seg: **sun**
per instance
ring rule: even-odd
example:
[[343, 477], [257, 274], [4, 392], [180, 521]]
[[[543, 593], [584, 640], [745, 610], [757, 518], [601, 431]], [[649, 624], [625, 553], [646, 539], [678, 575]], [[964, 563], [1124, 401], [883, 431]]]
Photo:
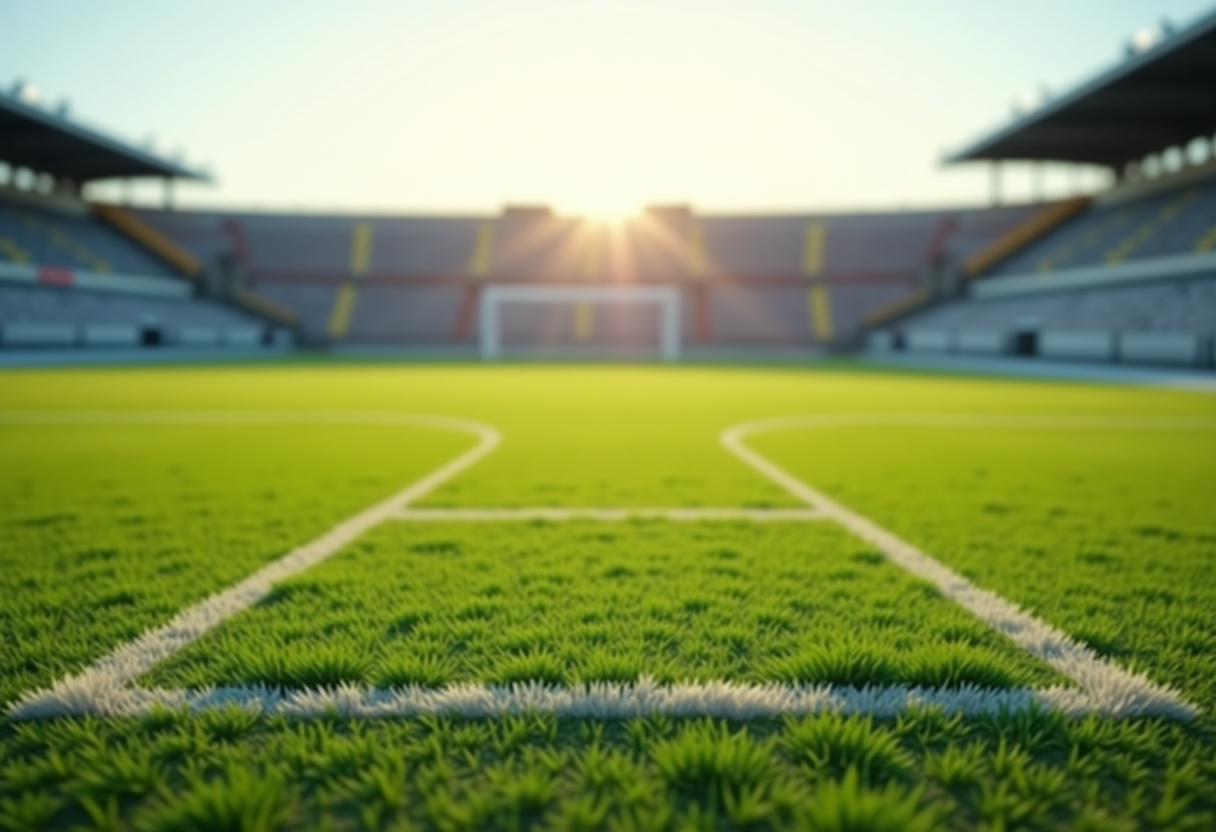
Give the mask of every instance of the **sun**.
[[578, 199], [573, 199], [569, 201], [568, 213], [589, 220], [602, 223], [621, 223], [638, 214], [640, 210], [639, 205], [636, 201], [620, 198], [605, 194]]

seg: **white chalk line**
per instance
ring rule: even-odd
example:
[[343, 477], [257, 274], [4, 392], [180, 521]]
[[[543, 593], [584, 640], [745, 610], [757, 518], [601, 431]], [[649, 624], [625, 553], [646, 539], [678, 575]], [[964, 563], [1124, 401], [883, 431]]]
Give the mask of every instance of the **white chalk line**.
[[[68, 715], [141, 716], [160, 710], [195, 712], [235, 707], [256, 714], [311, 718], [334, 715], [352, 718], [414, 717], [432, 714], [489, 717], [542, 711], [568, 717], [613, 719], [660, 714], [675, 716], [708, 716], [744, 720], [831, 712], [892, 717], [918, 708], [935, 708], [971, 716], [1025, 711], [1033, 708], [1058, 710], [1075, 717], [1098, 711], [1096, 703], [1074, 689], [1065, 687], [996, 689], [971, 686], [952, 688], [923, 688], [904, 685], [853, 686], [773, 683], [759, 684], [716, 681], [663, 684], [644, 678], [628, 684], [594, 683], [566, 687], [533, 682], [501, 686], [462, 682], [438, 689], [409, 686], [387, 689], [373, 689], [356, 685], [290, 690], [269, 686], [208, 687], [197, 689], [143, 689], [130, 686], [95, 690], [63, 690], [21, 700], [10, 712], [17, 719], [49, 718]], [[1139, 715], [1145, 711], [1131, 710], [1109, 713], [1113, 716]]]
[[[349, 423], [426, 426], [467, 432], [479, 437], [478, 445], [395, 495], [358, 514], [239, 583], [179, 613], [171, 622], [123, 645], [78, 674], [64, 678], [50, 688], [28, 692], [8, 709], [18, 719], [87, 714], [121, 716], [145, 714], [159, 708], [201, 710], [234, 706], [260, 713], [304, 717], [334, 714], [369, 718], [443, 713], [484, 716], [541, 711], [576, 717], [619, 718], [655, 713], [749, 719], [830, 711], [888, 716], [927, 706], [970, 715], [1049, 707], [1073, 716], [1097, 712], [1111, 716], [1163, 715], [1187, 721], [1198, 711], [1173, 691], [1109, 663], [1069, 637], [990, 592], [982, 590], [871, 521], [844, 508], [747, 447], [742, 439], [756, 433], [801, 428], [896, 424], [930, 427], [993, 427], [1176, 430], [1216, 430], [1216, 421], [1180, 419], [922, 414], [831, 414], [762, 420], [726, 429], [719, 439], [730, 452], [807, 504], [811, 509], [632, 509], [539, 507], [519, 509], [409, 509], [410, 504], [489, 454], [502, 439], [494, 428], [466, 419], [378, 412], [316, 411], [309, 412], [107, 411], [0, 413], [0, 424], [200, 424]], [[316, 565], [374, 526], [385, 521], [576, 519], [620, 520], [635, 516], [675, 519], [834, 520], [881, 550], [892, 562], [935, 584], [947, 596], [1077, 683], [1079, 687], [992, 689], [964, 685], [955, 689], [881, 685], [863, 687], [715, 681], [659, 685], [645, 677], [631, 684], [593, 684], [565, 687], [528, 683], [505, 686], [459, 684], [440, 689], [409, 687], [381, 690], [349, 685], [301, 690], [246, 686], [178, 690], [134, 688], [135, 679], [220, 624], [265, 597], [275, 583]]]
[[[870, 520], [826, 496], [745, 445], [744, 438], [762, 433], [839, 424], [840, 416], [791, 416], [750, 422], [727, 429], [720, 437], [722, 444], [737, 457], [817, 511], [824, 513], [884, 553], [889, 560], [937, 587], [946, 596], [1013, 641], [1026, 652], [1052, 666], [1079, 686], [1077, 704], [1083, 701], [1086, 709], [1112, 714], [1160, 714], [1186, 719], [1193, 718], [1198, 710], [1173, 690], [1155, 683], [1143, 674], [1131, 673], [1102, 658], [1086, 646], [991, 591], [981, 589], [925, 553]], [[1014, 426], [1007, 417], [948, 417], [940, 419], [926, 414], [910, 414], [896, 420], [895, 424], [924, 424], [980, 427], [989, 421], [998, 426]], [[1216, 422], [1205, 421], [1188, 423], [1206, 430], [1216, 429]], [[1074, 420], [1038, 420], [1029, 423], [1038, 427]], [[1099, 419], [1077, 419], [1089, 430], [1103, 421]], [[869, 415], [861, 424], [880, 425], [882, 420]], [[1147, 429], [1148, 420], [1134, 420], [1139, 429]], [[1162, 429], [1175, 430], [1176, 419], [1168, 421]], [[1133, 420], [1115, 419], [1124, 426]]]
[[[501, 436], [496, 429], [474, 421], [443, 416], [332, 411], [328, 412], [283, 413], [283, 423], [353, 424], [379, 424], [446, 429], [472, 434], [479, 440], [475, 446], [400, 491], [336, 525], [320, 537], [297, 548], [243, 580], [178, 613], [170, 622], [122, 645], [76, 675], [61, 680], [48, 691], [36, 691], [20, 699], [9, 711], [15, 716], [40, 716], [58, 713], [114, 713], [110, 703], [125, 701], [132, 695], [131, 685], [138, 677], [204, 635], [208, 631], [267, 597], [274, 584], [311, 568], [452, 477], [479, 461], [499, 444]], [[196, 424], [188, 419], [199, 418], [197, 424], [276, 424], [277, 413], [251, 412], [245, 420], [240, 413], [146, 413], [132, 414], [134, 424]], [[104, 413], [94, 424], [126, 424], [119, 415]], [[77, 424], [85, 422], [80, 413], [71, 415], [59, 424]], [[8, 424], [28, 422], [6, 413], [0, 420]]]
[[760, 522], [810, 522], [830, 519], [828, 515], [813, 509], [674, 508], [523, 507], [503, 509], [427, 509], [409, 508], [394, 514], [392, 520], [412, 522], [472, 522], [555, 521], [586, 520], [606, 522], [619, 522], [637, 519], [658, 519], [679, 522], [727, 521], [742, 520]]

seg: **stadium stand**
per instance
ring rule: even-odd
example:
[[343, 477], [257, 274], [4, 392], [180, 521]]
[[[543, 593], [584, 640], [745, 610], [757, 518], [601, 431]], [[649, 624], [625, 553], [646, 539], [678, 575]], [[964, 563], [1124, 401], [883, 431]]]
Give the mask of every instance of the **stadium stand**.
[[[90, 313], [108, 325], [125, 314], [127, 327], [143, 327], [132, 303], [29, 295], [47, 288], [159, 298], [154, 316], [169, 342], [197, 298], [268, 328], [292, 328], [313, 344], [474, 345], [481, 327], [479, 299], [496, 286], [669, 286], [681, 290], [683, 343], [718, 348], [793, 347], [898, 349], [1197, 364], [1212, 363], [1211, 284], [1216, 278], [1216, 163], [1178, 164], [1198, 141], [1210, 150], [1216, 127], [1216, 19], [1216, 12], [961, 151], [951, 161], [1060, 161], [1102, 166], [1118, 173], [1118, 187], [1097, 196], [1011, 206], [946, 210], [730, 216], [702, 214], [685, 205], [654, 206], [628, 222], [605, 225], [555, 214], [544, 206], [509, 206], [496, 216], [339, 216], [87, 206], [71, 196], [74, 184], [111, 176], [204, 177], [0, 93], [0, 160], [48, 174], [66, 185], [67, 196], [21, 194], [0, 198], [0, 283], [21, 287], [20, 309], [59, 309], [65, 326], [87, 327]], [[505, 347], [638, 348], [655, 342], [660, 326], [648, 307], [557, 299], [502, 310]]]
[[85, 202], [61, 197], [50, 199], [5, 189], [0, 195], [0, 346], [8, 349], [57, 347], [248, 346], [290, 343], [289, 334], [252, 314], [216, 301], [196, 298], [197, 285], [172, 270], [166, 262], [94, 217]]
[[872, 320], [867, 342], [873, 350], [1000, 355], [1054, 359], [1209, 367], [1216, 364], [1216, 104], [1216, 12], [1162, 42], [955, 156], [955, 161], [1019, 159], [1081, 162], [1109, 166], [1121, 176], [1117, 186], [1091, 200], [1075, 200], [1050, 206], [958, 262], [969, 283], [953, 294], [941, 292]]
[[102, 226], [90, 217], [82, 203], [76, 215], [65, 210], [51, 211], [34, 206], [12, 194], [0, 194], [0, 256], [10, 262], [29, 263], [62, 268], [152, 276], [172, 277], [169, 269], [156, 259]]
[[[672, 284], [684, 289], [684, 341], [717, 346], [845, 346], [858, 341], [863, 317], [875, 307], [910, 294], [945, 260], [981, 248], [1038, 210], [1033, 206], [995, 209], [802, 216], [702, 216], [684, 206], [655, 208], [628, 222], [606, 225], [556, 215], [540, 207], [511, 207], [494, 217], [313, 216], [140, 210], [140, 219], [199, 258], [232, 257], [256, 292], [299, 313], [305, 333], [314, 341], [377, 344], [473, 344], [478, 334], [477, 299], [484, 286], [519, 284], [572, 285]], [[610, 307], [556, 303], [509, 311], [504, 332], [507, 343], [574, 347], [648, 342], [657, 330], [651, 325], [630, 326]]]
[[1213, 250], [1212, 229], [1216, 228], [1216, 167], [1203, 169], [1203, 179], [1172, 185], [1160, 193], [1132, 194], [1132, 198], [1097, 200], [1091, 209], [1012, 257], [992, 272], [990, 277], [1036, 273], [1047, 274], [1072, 268], [1118, 263]]
[[1208, 364], [1212, 336], [1216, 334], [1216, 279], [1210, 279], [1055, 293], [1003, 299], [959, 301], [938, 306], [907, 322], [901, 330], [907, 348], [914, 351], [996, 355], [1005, 354], [1066, 359], [1188, 364]]
[[172, 345], [179, 346], [261, 346], [274, 337], [260, 320], [220, 304], [203, 300], [139, 297], [86, 291], [0, 284], [0, 344], [6, 347], [126, 347]]
[[71, 122], [62, 112], [49, 113], [13, 95], [0, 93], [0, 158], [10, 171], [22, 167], [53, 187], [0, 187], [0, 347], [13, 350], [52, 347], [245, 346], [291, 343], [291, 315], [253, 294], [222, 269], [212, 269], [121, 206], [86, 203], [79, 194], [80, 185], [96, 179], [143, 176], [205, 179], [199, 174]]

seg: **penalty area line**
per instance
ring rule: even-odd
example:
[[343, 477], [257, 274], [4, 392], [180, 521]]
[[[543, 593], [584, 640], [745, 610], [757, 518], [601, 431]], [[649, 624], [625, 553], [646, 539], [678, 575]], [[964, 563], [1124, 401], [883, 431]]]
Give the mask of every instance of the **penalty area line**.
[[407, 718], [433, 714], [485, 717], [548, 712], [570, 718], [623, 719], [658, 714], [681, 717], [712, 717], [746, 720], [824, 713], [860, 714], [891, 718], [910, 711], [929, 709], [972, 716], [1055, 709], [1073, 717], [1097, 712], [1111, 717], [1144, 716], [1143, 702], [1115, 702], [1069, 687], [999, 689], [965, 685], [955, 688], [926, 688], [894, 684], [857, 687], [825, 684], [745, 683], [718, 680], [661, 685], [646, 677], [631, 683], [591, 683], [566, 687], [533, 682], [502, 686], [473, 683], [454, 684], [441, 689], [412, 686], [379, 690], [352, 685], [293, 690], [258, 685], [196, 689], [144, 689], [128, 687], [88, 700], [67, 700], [48, 696], [24, 701], [12, 712], [15, 719], [32, 719], [71, 715], [135, 717], [163, 710], [197, 712], [235, 707], [252, 713], [302, 719], [336, 716], [351, 718]]
[[[364, 412], [200, 412], [146, 411], [130, 413], [114, 412], [91, 414], [105, 424], [358, 424], [377, 424], [444, 429], [471, 434], [478, 440], [476, 445], [398, 492], [334, 526], [322, 536], [291, 551], [241, 581], [181, 611], [165, 625], [150, 630], [113, 650], [79, 673], [64, 678], [48, 689], [29, 692], [8, 708], [12, 717], [113, 712], [115, 705], [142, 694], [132, 684], [141, 675], [195, 641], [210, 630], [267, 597], [275, 583], [298, 574], [322, 562], [377, 525], [389, 519], [416, 500], [482, 459], [499, 445], [502, 435], [492, 426], [460, 418], [429, 415]], [[47, 423], [31, 420], [25, 414], [3, 414], [0, 423]], [[85, 414], [70, 414], [59, 424], [78, 424], [89, 417]]]
[[[969, 427], [1170, 430], [1216, 430], [1216, 422], [1142, 418], [1050, 417], [955, 414], [831, 414], [763, 420], [730, 427], [719, 436], [728, 452], [808, 505], [806, 509], [635, 508], [412, 509], [411, 504], [492, 452], [502, 440], [495, 428], [465, 419], [381, 412], [116, 411], [66, 414], [0, 413], [0, 424], [273, 424], [277, 423], [376, 424], [441, 428], [474, 434], [477, 445], [394, 495], [357, 514], [238, 583], [180, 612], [168, 623], [122, 645], [83, 670], [44, 689], [27, 692], [7, 709], [14, 719], [31, 719], [65, 715], [136, 715], [160, 708], [202, 710], [232, 706], [296, 717], [324, 716], [383, 717], [446, 713], [482, 716], [545, 711], [567, 716], [610, 718], [656, 713], [745, 719], [827, 711], [883, 715], [932, 706], [965, 714], [1016, 712], [1045, 706], [1072, 715], [1096, 713], [1117, 717], [1157, 715], [1189, 721], [1198, 711], [1175, 691], [1121, 668], [994, 593], [979, 588], [876, 523], [834, 501], [746, 446], [744, 438], [775, 430], [856, 426]], [[882, 551], [894, 564], [927, 581], [1030, 654], [1057, 669], [1078, 686], [1040, 689], [929, 688], [888, 685], [857, 688], [827, 685], [747, 684], [719, 680], [662, 686], [644, 678], [634, 683], [553, 687], [533, 682], [505, 687], [464, 683], [439, 690], [414, 687], [382, 690], [351, 686], [290, 691], [262, 686], [174, 690], [137, 688], [134, 679], [266, 596], [275, 582], [312, 568], [379, 523], [389, 521], [575, 519], [621, 520], [636, 516], [688, 520], [833, 520]]]
[[1077, 684], [1094, 711], [1107, 714], [1154, 714], [1185, 720], [1193, 719], [1199, 710], [1171, 688], [1155, 683], [1143, 674], [1130, 672], [1099, 656], [1092, 649], [989, 590], [981, 589], [954, 571], [875, 522], [845, 507], [786, 471], [744, 443], [747, 437], [775, 431], [850, 426], [882, 426], [953, 427], [1058, 428], [1064, 426], [1085, 428], [1108, 427], [1167, 430], [1188, 429], [1216, 429], [1216, 421], [1192, 422], [1166, 419], [1155, 422], [1150, 418], [1056, 417], [947, 414], [826, 414], [765, 419], [729, 427], [720, 436], [721, 444], [736, 457], [817, 511], [821, 512], [882, 552], [892, 563], [935, 586], [945, 598], [950, 599], [1011, 640], [1025, 652], [1046, 663]]
[[826, 514], [814, 509], [749, 509], [727, 508], [634, 508], [527, 507], [500, 509], [431, 509], [409, 508], [392, 515], [393, 520], [411, 522], [502, 522], [538, 520], [553, 521], [587, 520], [609, 522], [617, 522], [638, 519], [659, 519], [682, 522], [746, 520], [760, 522], [811, 522], [831, 519]]

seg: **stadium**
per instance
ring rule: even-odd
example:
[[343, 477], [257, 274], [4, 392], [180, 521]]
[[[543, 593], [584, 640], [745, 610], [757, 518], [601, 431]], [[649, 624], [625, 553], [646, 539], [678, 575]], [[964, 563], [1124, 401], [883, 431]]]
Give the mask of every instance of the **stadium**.
[[[259, 209], [176, 203], [216, 178], [207, 168], [81, 121], [22, 80], [0, 94], [0, 830], [588, 829], [1043, 830], [1216, 829], [1216, 242], [1216, 10], [1134, 40], [1121, 60], [944, 155], [943, 166], [984, 166], [991, 183], [985, 204], [856, 210], [715, 211], [673, 201], [607, 221], [521, 200], [485, 213]], [[1098, 170], [1097, 186], [1010, 200], [1003, 175], [1015, 164]], [[131, 198], [122, 182], [152, 183], [157, 200]]]

